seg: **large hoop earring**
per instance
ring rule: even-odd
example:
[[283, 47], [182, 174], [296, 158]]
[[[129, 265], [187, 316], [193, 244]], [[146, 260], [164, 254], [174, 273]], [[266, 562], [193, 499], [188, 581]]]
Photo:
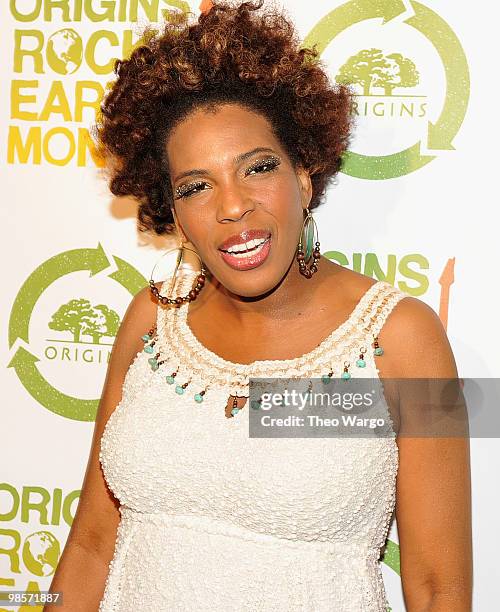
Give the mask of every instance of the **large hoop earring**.
[[[306, 208], [300, 236], [297, 252], [296, 259], [299, 265], [299, 272], [307, 278], [311, 278], [318, 269], [317, 263], [321, 256], [320, 251], [320, 243], [318, 239], [318, 232], [316, 223], [310, 210]], [[312, 263], [307, 266], [311, 260], [312, 257]]]
[[[160, 258], [155, 264], [151, 273], [151, 277], [149, 283], [152, 295], [160, 302], [164, 305], [174, 305], [178, 306], [184, 303], [188, 303], [196, 299], [199, 293], [205, 284], [206, 278], [206, 271], [204, 267], [202, 259], [196, 251], [187, 247], [182, 243], [180, 247], [175, 247], [164, 252]], [[175, 283], [176, 275], [183, 258], [184, 250], [192, 251], [198, 258], [201, 265], [200, 272], [194, 280], [192, 288], [186, 296], [171, 297], [171, 293]], [[167, 254], [174, 250], [179, 250], [173, 275], [168, 292], [168, 296], [161, 295], [154, 282], [153, 277], [154, 272], [159, 261]]]

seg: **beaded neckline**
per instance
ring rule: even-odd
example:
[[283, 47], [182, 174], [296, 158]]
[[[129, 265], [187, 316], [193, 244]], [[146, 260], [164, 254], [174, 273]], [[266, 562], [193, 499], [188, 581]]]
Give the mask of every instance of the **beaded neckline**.
[[[191, 348], [198, 355], [203, 354], [207, 362], [213, 364], [216, 368], [230, 370], [238, 374], [247, 374], [253, 370], [261, 370], [264, 366], [266, 373], [275, 368], [296, 368], [306, 361], [311, 362], [324, 353], [326, 349], [335, 340], [345, 334], [347, 330], [360, 321], [361, 315], [369, 303], [381, 286], [387, 284], [383, 281], [375, 281], [363, 294], [346, 320], [329, 333], [315, 348], [294, 358], [284, 359], [255, 360], [247, 364], [229, 361], [209, 349], [197, 337], [192, 330], [187, 320], [188, 316], [188, 305], [173, 309], [173, 321], [176, 337]], [[190, 283], [189, 274], [183, 274], [179, 280], [180, 284], [186, 279]], [[167, 278], [162, 285], [162, 291], [167, 288], [171, 278]]]
[[[158, 308], [156, 324], [142, 338], [145, 344], [144, 352], [151, 355], [148, 362], [152, 370], [157, 371], [164, 363], [167, 370], [166, 383], [174, 386], [176, 394], [183, 395], [187, 386], [196, 391], [192, 399], [201, 404], [207, 391], [216, 387], [224, 388], [233, 399], [231, 415], [235, 416], [241, 409], [238, 405], [238, 396], [249, 397], [250, 378], [272, 378], [279, 377], [295, 379], [301, 377], [321, 376], [322, 382], [327, 385], [337, 372], [343, 380], [351, 378], [350, 368], [355, 357], [350, 353], [356, 349], [358, 357], [355, 361], [356, 368], [366, 368], [365, 354], [373, 348], [373, 356], [381, 356], [384, 352], [378, 343], [378, 332], [392, 306], [404, 295], [385, 281], [375, 281], [363, 294], [346, 320], [336, 328], [313, 349], [297, 357], [283, 360], [278, 359], [258, 360], [245, 364], [228, 361], [206, 347], [196, 336], [187, 322], [188, 309], [178, 307]], [[188, 273], [183, 268], [174, 280], [173, 294], [185, 291], [187, 284], [192, 284], [191, 275], [196, 273], [190, 268]], [[342, 373], [338, 372], [337, 357], [345, 353]], [[171, 276], [160, 285], [162, 291], [173, 281]]]

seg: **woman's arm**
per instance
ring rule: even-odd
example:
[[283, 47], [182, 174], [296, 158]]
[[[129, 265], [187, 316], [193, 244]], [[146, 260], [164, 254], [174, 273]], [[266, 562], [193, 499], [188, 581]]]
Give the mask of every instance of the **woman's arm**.
[[[409, 434], [398, 436], [399, 464], [397, 484], [396, 517], [400, 548], [402, 585], [407, 612], [470, 612], [472, 608], [472, 555], [470, 469], [469, 441], [467, 435], [446, 438], [447, 427], [441, 428], [435, 436], [418, 437], [416, 428], [424, 424], [428, 433], [432, 433], [430, 417], [434, 419], [433, 429], [444, 422], [436, 420], [441, 407], [437, 405], [431, 412], [421, 395], [424, 385], [400, 382], [400, 430]], [[401, 301], [394, 309], [380, 335], [380, 343], [385, 349], [384, 356], [379, 360], [381, 376], [394, 378], [431, 379], [458, 379], [454, 357], [444, 328], [438, 316], [430, 306], [415, 298], [408, 298]], [[450, 420], [450, 426], [464, 421], [457, 417], [464, 414], [458, 409]], [[429, 381], [432, 389], [437, 388], [439, 381]], [[442, 416], [447, 417], [443, 406]]]
[[96, 611], [103, 594], [109, 563], [113, 557], [120, 515], [119, 504], [107, 487], [99, 461], [100, 441], [106, 422], [121, 400], [123, 382], [128, 369], [136, 354], [143, 346], [141, 337], [154, 324], [156, 317], [156, 303], [151, 300], [149, 287], [145, 287], [131, 301], [115, 338], [96, 418], [92, 444], [78, 506], [65, 547], [50, 587], [53, 592], [62, 591], [63, 606], [57, 608], [59, 612], [87, 612]]

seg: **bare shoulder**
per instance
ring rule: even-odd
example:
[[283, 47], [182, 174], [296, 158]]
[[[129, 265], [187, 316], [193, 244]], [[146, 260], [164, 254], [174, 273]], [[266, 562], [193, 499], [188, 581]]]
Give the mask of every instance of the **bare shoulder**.
[[[155, 319], [158, 305], [157, 300], [152, 296], [149, 284], [140, 290], [131, 300], [127, 309], [125, 316], [136, 315], [143, 315], [150, 319]], [[160, 290], [162, 286], [162, 281], [155, 283], [155, 286]]]
[[407, 295], [397, 303], [387, 317], [379, 336], [380, 345], [384, 347], [384, 376], [398, 378], [413, 377], [438, 378], [457, 377], [456, 364], [447, 333], [438, 315], [432, 307], [420, 299]]
[[[156, 300], [152, 297], [149, 284], [142, 289], [133, 297], [128, 306], [124, 316], [114, 343], [114, 350], [119, 361], [123, 357], [126, 363], [125, 365], [129, 365], [130, 361], [143, 346], [141, 338], [156, 322], [158, 304]], [[160, 291], [162, 283], [159, 282], [154, 284]]]
[[370, 277], [352, 270], [334, 262], [327, 260], [325, 265], [322, 269], [322, 282], [325, 292], [322, 296], [323, 301], [328, 301], [336, 312], [351, 312], [363, 296], [377, 281]]
[[[438, 315], [432, 307], [420, 299], [406, 295], [392, 308], [386, 319], [378, 336], [380, 345], [384, 350], [384, 357], [380, 359], [378, 365], [381, 375], [386, 378], [455, 378], [457, 374], [456, 363], [446, 331]], [[335, 306], [339, 311], [350, 312], [364, 295], [377, 281], [370, 277], [328, 261], [325, 272], [325, 284], [330, 295], [341, 296], [341, 301]]]

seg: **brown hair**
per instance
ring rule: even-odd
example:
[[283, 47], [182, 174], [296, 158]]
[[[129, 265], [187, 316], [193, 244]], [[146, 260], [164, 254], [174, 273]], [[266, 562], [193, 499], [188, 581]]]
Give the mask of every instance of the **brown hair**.
[[294, 165], [301, 165], [310, 173], [313, 189], [310, 210], [320, 205], [328, 183], [341, 169], [342, 155], [348, 147], [353, 123], [351, 113], [352, 91], [348, 85], [330, 83], [315, 47], [302, 49], [291, 21], [281, 12], [274, 10], [260, 11], [265, 0], [257, 0], [240, 3], [218, 1], [194, 23], [188, 25], [188, 14], [183, 14], [176, 20], [163, 24], [160, 33], [148, 26], [143, 34], [143, 44], [134, 49], [129, 59], [116, 61], [114, 70], [118, 77], [104, 99], [93, 132], [101, 155], [116, 162], [109, 166], [109, 188], [116, 196], [132, 196], [139, 201], [138, 226], [140, 231], [152, 231], [159, 235], [173, 229], [172, 205], [173, 199], [165, 150], [165, 141], [171, 129], [190, 112], [202, 106], [234, 102], [265, 116]]

